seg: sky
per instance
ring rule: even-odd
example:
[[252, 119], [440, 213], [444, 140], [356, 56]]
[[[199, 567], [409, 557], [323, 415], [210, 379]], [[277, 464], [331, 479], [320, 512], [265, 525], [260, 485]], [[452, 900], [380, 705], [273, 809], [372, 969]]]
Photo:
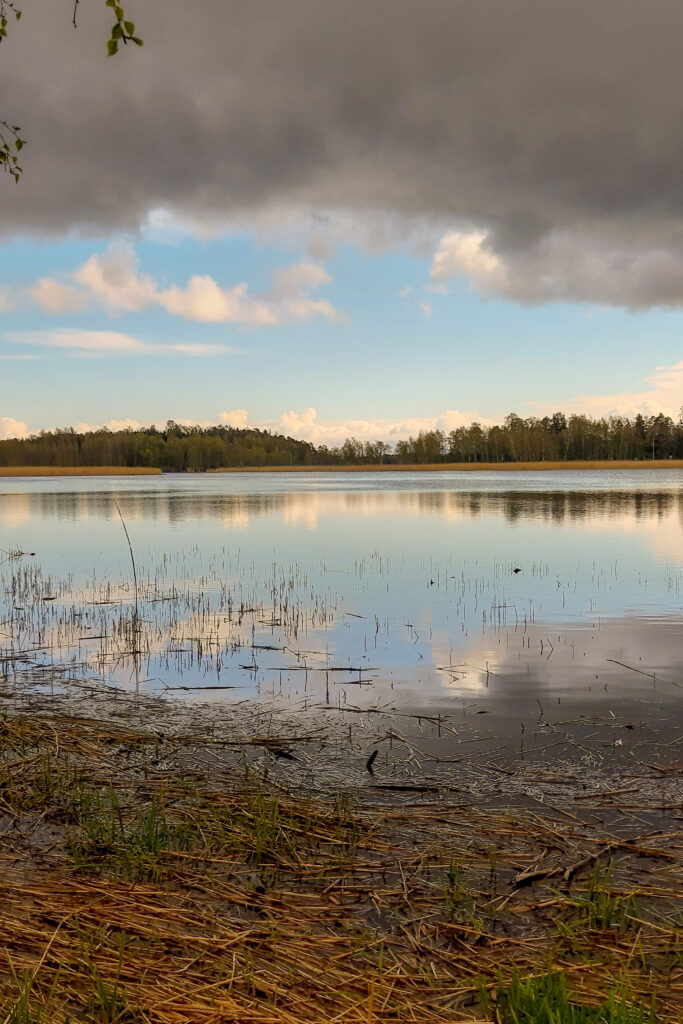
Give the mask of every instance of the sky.
[[266, 427], [318, 443], [337, 445], [349, 436], [392, 441], [427, 429], [563, 411], [602, 415], [664, 412], [677, 418], [683, 403], [683, 65], [680, 60], [683, 8], [677, 0], [508, 0], [289, 0], [285, 5], [266, 0], [126, 0], [126, 14], [146, 44], [106, 57], [112, 11], [100, 0], [79, 5], [75, 30], [65, 0], [27, 0], [0, 48], [0, 119], [21, 125], [23, 174], [19, 183], [0, 173], [0, 438], [56, 427], [120, 427], [178, 422]]

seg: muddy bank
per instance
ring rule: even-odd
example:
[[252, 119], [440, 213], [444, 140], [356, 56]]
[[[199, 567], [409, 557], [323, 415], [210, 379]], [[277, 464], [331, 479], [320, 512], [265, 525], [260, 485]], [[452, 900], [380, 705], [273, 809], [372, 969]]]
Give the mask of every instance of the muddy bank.
[[[566, 986], [554, 998], [596, 1008], [611, 996], [635, 1009], [614, 1021], [677, 1020], [681, 1010], [676, 896], [680, 891], [680, 772], [671, 759], [612, 776], [568, 777], [557, 763], [533, 766], [533, 777], [521, 778], [517, 764], [478, 764], [474, 789], [463, 785], [473, 765], [452, 764], [451, 784], [428, 782], [416, 748], [400, 747], [398, 722], [374, 720], [350, 729], [323, 711], [315, 720], [249, 705], [209, 710], [103, 690], [72, 678], [48, 693], [43, 679], [20, 689], [4, 680], [0, 726], [0, 873], [5, 897], [0, 914], [0, 938], [11, 968], [0, 974], [0, 1005], [7, 1017], [21, 1001], [43, 1020], [144, 1020], [160, 1024], [194, 1021], [312, 1022], [332, 1021], [489, 1021], [514, 988], [516, 972]], [[508, 793], [485, 792], [489, 773], [511, 788]], [[646, 1017], [654, 994], [657, 1016]]]
[[391, 799], [446, 797], [460, 805], [519, 806], [551, 806], [573, 814], [597, 807], [631, 817], [645, 814], [651, 822], [672, 827], [683, 811], [683, 766], [676, 720], [651, 721], [635, 726], [633, 719], [606, 706], [587, 715], [535, 702], [528, 724], [515, 722], [507, 736], [502, 723], [473, 703], [470, 713], [396, 706], [391, 702], [360, 705], [303, 701], [296, 704], [243, 698], [217, 705], [210, 699], [185, 702], [169, 691], [164, 697], [119, 689], [93, 679], [74, 677], [70, 670], [36, 666], [15, 670], [0, 681], [0, 713], [47, 722], [91, 722], [132, 729], [155, 744], [174, 770], [246, 771], [254, 778], [272, 781], [306, 798], [329, 797], [343, 791], [364, 802]]

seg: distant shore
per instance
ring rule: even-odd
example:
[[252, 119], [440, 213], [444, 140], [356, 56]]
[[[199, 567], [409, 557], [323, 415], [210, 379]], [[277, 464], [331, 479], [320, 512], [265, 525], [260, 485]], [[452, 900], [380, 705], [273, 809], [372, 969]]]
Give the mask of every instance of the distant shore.
[[[683, 469], [683, 459], [662, 460], [601, 460], [549, 461], [490, 463], [479, 462], [423, 464], [378, 464], [247, 467], [230, 467], [207, 470], [215, 474], [232, 473], [330, 473], [443, 472], [539, 472], [575, 470], [579, 471], [671, 469]], [[86, 467], [32, 466], [0, 466], [0, 477], [123, 476], [159, 475], [163, 472], [160, 468], [141, 467], [92, 466]]]
[[116, 476], [161, 475], [161, 470], [157, 468], [135, 467], [97, 466], [75, 467], [43, 466], [0, 466], [0, 477], [22, 477], [39, 476], [43, 477], [62, 476]]
[[668, 460], [602, 460], [548, 461], [493, 463], [478, 462], [423, 464], [368, 464], [333, 466], [232, 467], [207, 471], [211, 473], [238, 473], [242, 472], [259, 473], [329, 473], [334, 472], [347, 473], [370, 472], [465, 472], [488, 471], [507, 472], [530, 471], [648, 469], [683, 469], [683, 459]]

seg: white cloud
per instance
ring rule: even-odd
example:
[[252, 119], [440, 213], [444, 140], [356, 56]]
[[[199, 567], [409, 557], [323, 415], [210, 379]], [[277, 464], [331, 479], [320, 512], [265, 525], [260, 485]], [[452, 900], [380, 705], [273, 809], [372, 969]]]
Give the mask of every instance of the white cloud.
[[477, 422], [483, 426], [492, 426], [500, 422], [500, 419], [492, 419], [479, 415], [475, 412], [469, 411], [445, 410], [436, 421], [436, 428], [441, 430], [447, 433], [460, 427], [465, 426], [469, 426], [472, 422]]
[[0, 439], [19, 438], [28, 436], [29, 431], [26, 423], [10, 417], [0, 416]]
[[163, 290], [151, 276], [139, 274], [139, 261], [132, 247], [118, 244], [102, 255], [94, 254], [72, 275], [74, 284], [61, 282], [49, 277], [39, 279], [29, 290], [35, 302], [46, 312], [63, 313], [78, 311], [91, 306], [104, 309], [111, 315], [141, 310], [158, 305], [169, 313], [194, 322], [215, 323], [231, 323], [255, 327], [271, 326], [288, 322], [305, 322], [317, 316], [332, 320], [338, 315], [329, 301], [312, 297], [311, 293], [332, 281], [330, 274], [318, 264], [304, 262], [275, 270], [271, 289], [262, 295], [251, 296], [245, 282], [223, 287], [208, 275], [193, 275], [183, 287], [175, 285]]
[[102, 257], [94, 254], [74, 273], [74, 279], [84, 290], [86, 295], [111, 313], [138, 311], [154, 303], [157, 299], [157, 285], [148, 275], [138, 276], [139, 261], [132, 247], [123, 245], [114, 245]]
[[398, 419], [354, 419], [330, 421], [318, 421], [316, 408], [309, 407], [300, 413], [290, 410], [283, 413], [277, 428], [281, 432], [317, 445], [324, 444], [332, 447], [340, 445], [352, 437], [361, 441], [383, 441], [390, 444], [410, 436], [416, 436], [419, 432], [439, 429], [447, 433], [459, 426], [466, 425], [475, 420], [483, 424], [492, 425], [494, 421], [467, 411], [447, 410], [438, 416], [430, 417]]
[[180, 354], [196, 356], [207, 356], [223, 354], [234, 351], [225, 346], [216, 344], [185, 343], [155, 344], [146, 343], [121, 332], [80, 330], [73, 328], [64, 328], [45, 331], [17, 332], [8, 336], [8, 340], [19, 344], [61, 350], [70, 355], [87, 356], [118, 355], [138, 355], [159, 356], [171, 354]]
[[208, 275], [195, 275], [189, 281], [185, 288], [173, 287], [163, 292], [158, 293], [156, 301], [169, 313], [197, 322], [212, 322], [235, 323], [253, 326], [271, 326], [278, 323], [277, 317], [267, 304], [251, 300], [247, 293], [247, 285], [242, 283], [230, 288], [222, 288]]
[[499, 257], [489, 246], [487, 233], [483, 231], [472, 231], [468, 232], [449, 232], [443, 236], [433, 256], [430, 274], [432, 282], [438, 285], [458, 276], [463, 276], [469, 279], [473, 287], [485, 291], [497, 290], [503, 286], [507, 277], [507, 269]]
[[101, 424], [92, 425], [82, 421], [72, 424], [72, 429], [79, 433], [87, 433], [92, 432], [106, 428], [112, 431], [119, 431], [128, 429], [135, 430], [142, 428], [143, 426], [137, 419], [128, 418], [122, 419], [110, 419]]
[[545, 403], [527, 403], [539, 416], [560, 408], [596, 417], [611, 416], [633, 416], [640, 413], [646, 416], [662, 414], [676, 419], [683, 405], [683, 360], [669, 366], [659, 366], [651, 376], [646, 377], [645, 381], [651, 387], [630, 392], [596, 395], [583, 395], [551, 404]]
[[420, 301], [419, 306], [421, 310], [427, 317], [431, 317], [432, 311], [432, 306], [431, 302], [424, 301]]
[[333, 279], [325, 269], [317, 264], [301, 262], [275, 271], [271, 293], [273, 305], [280, 313], [282, 319], [292, 321], [308, 321], [317, 315], [330, 320], [336, 318], [336, 311], [329, 301], [311, 298], [310, 293], [325, 284], [330, 284]]
[[88, 302], [87, 294], [71, 285], [62, 283], [52, 278], [41, 278], [29, 289], [29, 293], [43, 311], [60, 314], [83, 311], [87, 306]]
[[9, 289], [0, 286], [0, 312], [8, 312], [13, 309], [13, 304], [10, 297]]
[[229, 411], [225, 411], [218, 413], [216, 420], [217, 424], [243, 429], [247, 427], [248, 421], [248, 413], [246, 409], [236, 409]]

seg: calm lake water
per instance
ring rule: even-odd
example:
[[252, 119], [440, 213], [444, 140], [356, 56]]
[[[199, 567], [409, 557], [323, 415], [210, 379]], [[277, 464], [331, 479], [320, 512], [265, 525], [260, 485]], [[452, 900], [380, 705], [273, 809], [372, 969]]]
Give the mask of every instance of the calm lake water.
[[[488, 715], [476, 725], [492, 737], [508, 736], [526, 722], [572, 719], [585, 725], [612, 720], [630, 729], [656, 729], [674, 743], [680, 730], [683, 689], [683, 473], [656, 469], [641, 472], [261, 474], [103, 478], [0, 479], [0, 548], [35, 553], [7, 558], [0, 567], [0, 669], [6, 676], [28, 666], [54, 666], [117, 686], [217, 703], [256, 700], [298, 708], [407, 709], [428, 715]], [[117, 505], [128, 529], [137, 567], [139, 619], [135, 619], [131, 560]]]

